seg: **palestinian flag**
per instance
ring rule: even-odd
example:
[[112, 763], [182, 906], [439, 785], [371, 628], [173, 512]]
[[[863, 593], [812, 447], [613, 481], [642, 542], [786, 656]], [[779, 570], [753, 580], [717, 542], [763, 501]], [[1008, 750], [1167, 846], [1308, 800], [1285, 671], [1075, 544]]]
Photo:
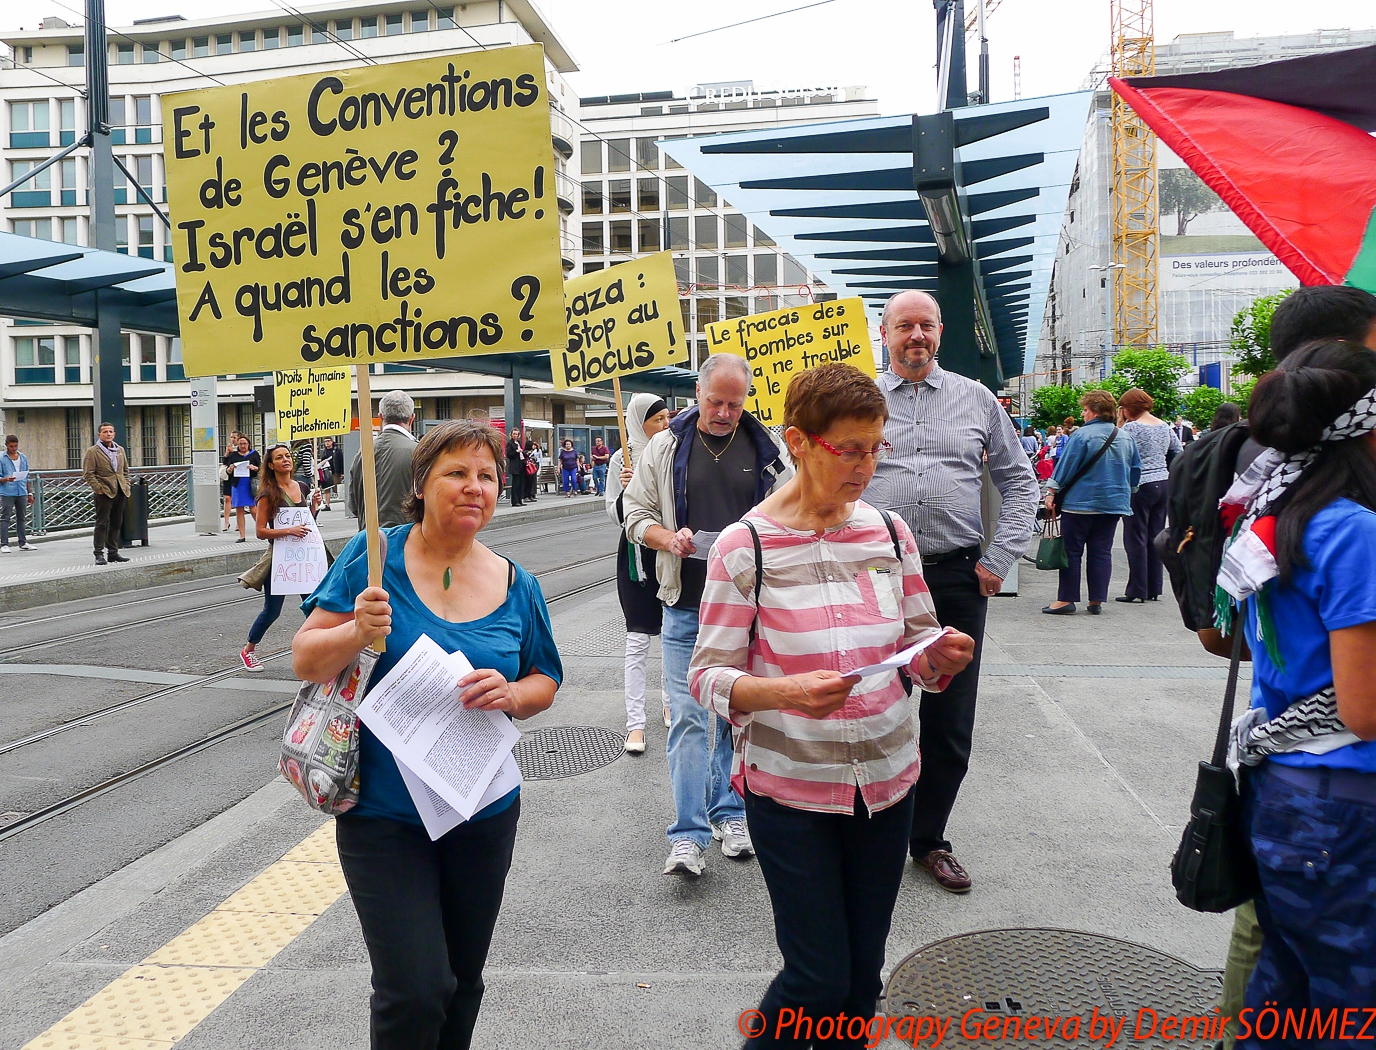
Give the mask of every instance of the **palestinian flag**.
[[1376, 45], [1241, 68], [1194, 74], [1109, 80], [1112, 87], [1159, 136], [1305, 285], [1348, 284], [1376, 293], [1376, 138]]

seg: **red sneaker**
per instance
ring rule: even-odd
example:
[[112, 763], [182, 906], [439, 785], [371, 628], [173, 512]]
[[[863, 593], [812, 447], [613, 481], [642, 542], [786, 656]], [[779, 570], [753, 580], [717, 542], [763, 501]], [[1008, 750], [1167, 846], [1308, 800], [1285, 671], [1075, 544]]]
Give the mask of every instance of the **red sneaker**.
[[262, 664], [257, 657], [255, 651], [245, 648], [240, 653], [245, 670], [252, 672], [262, 672], [264, 669]]

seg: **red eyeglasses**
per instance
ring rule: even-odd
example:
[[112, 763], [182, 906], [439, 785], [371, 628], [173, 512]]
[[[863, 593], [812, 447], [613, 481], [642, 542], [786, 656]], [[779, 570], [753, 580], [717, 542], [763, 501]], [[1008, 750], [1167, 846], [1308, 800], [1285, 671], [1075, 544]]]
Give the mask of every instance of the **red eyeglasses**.
[[808, 434], [809, 438], [850, 466], [855, 466], [860, 464], [866, 456], [874, 456], [876, 463], [884, 458], [892, 450], [892, 446], [886, 441], [881, 441], [879, 445], [870, 450], [844, 450], [836, 448], [815, 434]]

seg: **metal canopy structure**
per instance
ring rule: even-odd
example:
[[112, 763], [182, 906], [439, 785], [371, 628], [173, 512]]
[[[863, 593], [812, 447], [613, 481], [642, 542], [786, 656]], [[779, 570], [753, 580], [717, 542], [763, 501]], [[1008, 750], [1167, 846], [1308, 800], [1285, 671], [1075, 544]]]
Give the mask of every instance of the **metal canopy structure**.
[[[903, 289], [926, 289], [940, 298], [947, 327], [942, 364], [994, 387], [1031, 368], [1065, 211], [1092, 97], [1091, 91], [990, 105], [949, 109], [937, 114], [874, 118], [659, 142], [663, 149], [842, 296], [863, 296], [876, 320], [887, 297]], [[951, 343], [953, 321], [970, 330], [967, 350]], [[963, 322], [952, 315], [961, 309], [970, 314]]]
[[[553, 383], [549, 352], [537, 352], [425, 360], [419, 367], [432, 367], [448, 371], [472, 373], [517, 380], [528, 380]], [[684, 368], [667, 367], [621, 377], [623, 391], [655, 393], [662, 397], [695, 397], [697, 374]], [[611, 382], [586, 384], [582, 389], [611, 395]]]
[[175, 337], [178, 332], [173, 264], [0, 232], [0, 314], [98, 328], [102, 314], [118, 316], [121, 326]]

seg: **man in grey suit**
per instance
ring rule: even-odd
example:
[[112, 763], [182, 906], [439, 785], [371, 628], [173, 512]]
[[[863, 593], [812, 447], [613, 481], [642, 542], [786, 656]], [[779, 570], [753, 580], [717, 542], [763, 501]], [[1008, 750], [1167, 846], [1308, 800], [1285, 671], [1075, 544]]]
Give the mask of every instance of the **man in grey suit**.
[[[373, 446], [378, 496], [379, 525], [383, 528], [404, 524], [409, 520], [404, 514], [402, 506], [412, 487], [412, 456], [417, 443], [411, 432], [415, 414], [414, 401], [407, 393], [397, 390], [384, 395], [378, 404], [383, 427]], [[360, 531], [365, 525], [361, 450], [350, 465], [347, 498], [347, 512], [358, 520]]]

